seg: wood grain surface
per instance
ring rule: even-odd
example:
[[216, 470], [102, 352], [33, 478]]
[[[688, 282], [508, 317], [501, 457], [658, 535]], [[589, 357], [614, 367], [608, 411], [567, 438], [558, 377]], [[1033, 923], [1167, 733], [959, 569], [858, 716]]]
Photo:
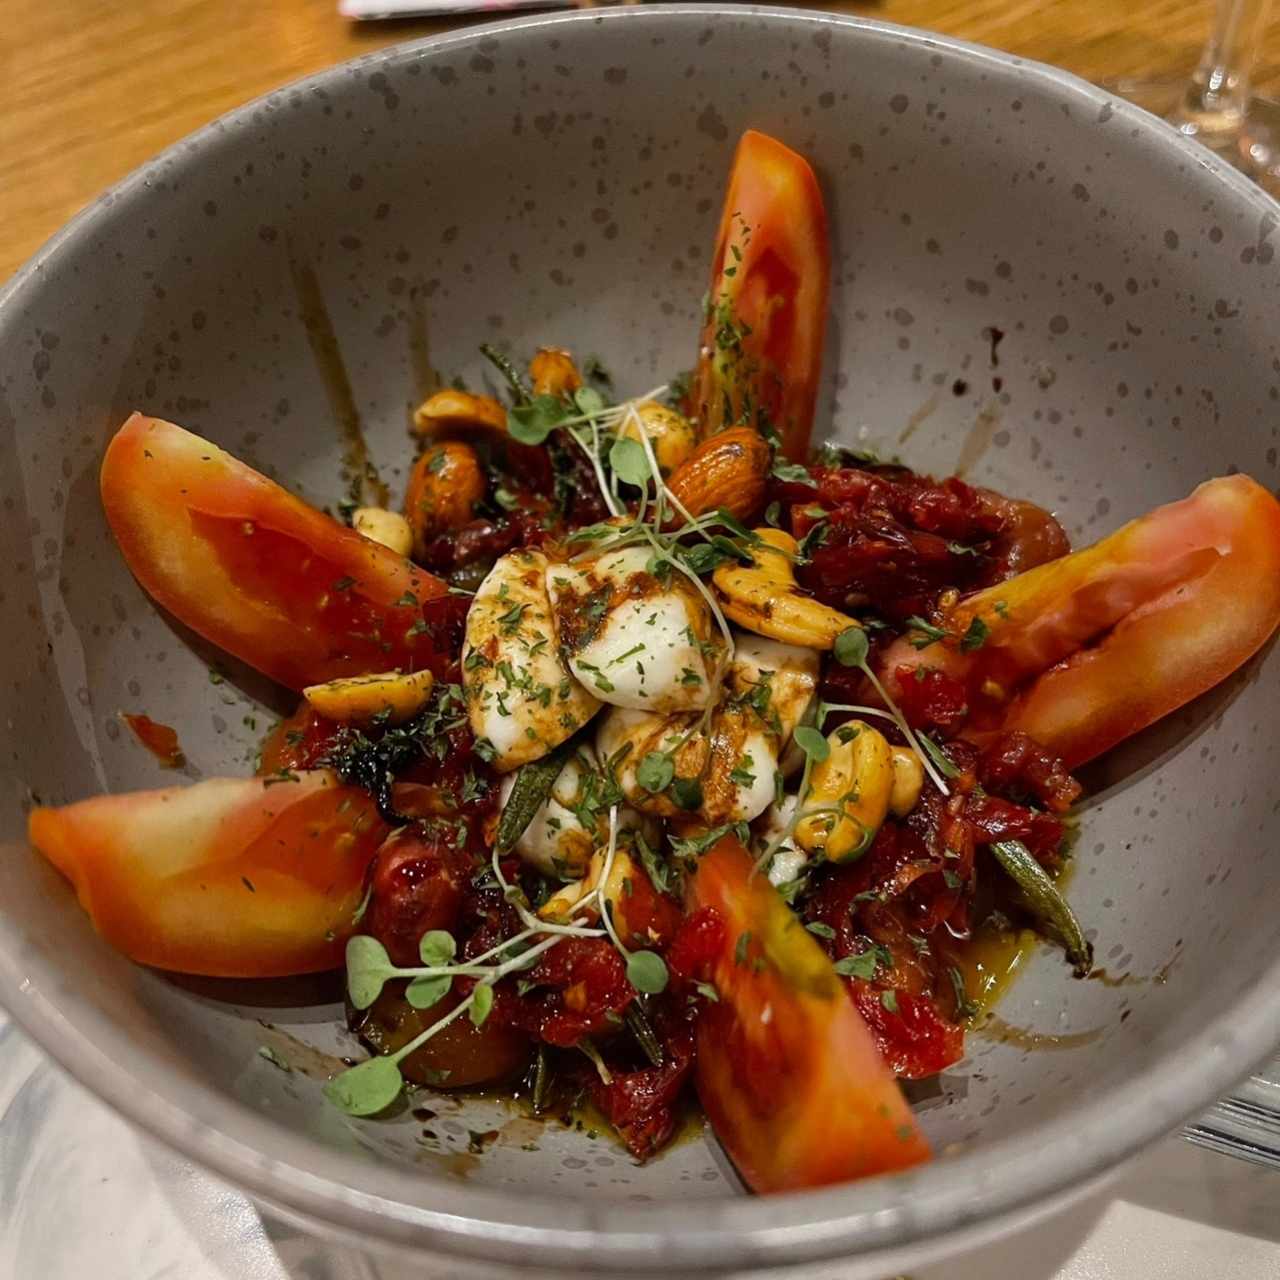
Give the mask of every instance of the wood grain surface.
[[[335, 0], [0, 0], [0, 280], [4, 279], [94, 195], [170, 143], [229, 109], [298, 76], [391, 43], [463, 25], [459, 21], [407, 20], [356, 25], [338, 17]], [[1193, 67], [1209, 26], [1213, 0], [1050, 0], [884, 0], [880, 3], [813, 4], [809, 7], [864, 14], [967, 38], [1062, 66], [1095, 81], [1124, 76], [1178, 77]], [[1280, 51], [1280, 5], [1265, 32], [1256, 80], [1264, 91], [1280, 79], [1272, 51]]]

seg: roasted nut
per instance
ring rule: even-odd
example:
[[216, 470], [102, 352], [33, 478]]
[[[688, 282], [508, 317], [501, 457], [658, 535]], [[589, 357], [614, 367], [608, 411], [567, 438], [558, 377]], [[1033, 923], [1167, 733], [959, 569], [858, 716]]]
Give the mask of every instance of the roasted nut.
[[410, 719], [426, 706], [433, 683], [432, 672], [424, 671], [404, 674], [392, 672], [342, 678], [304, 688], [303, 693], [307, 701], [318, 714], [334, 721], [367, 724], [377, 720], [387, 724], [400, 724]]
[[445, 389], [435, 393], [424, 401], [414, 413], [414, 424], [418, 434], [428, 439], [474, 436], [478, 433], [505, 436], [507, 415], [505, 408], [496, 398], [450, 389]]
[[663, 476], [672, 475], [693, 453], [696, 446], [696, 433], [693, 423], [677, 411], [652, 400], [647, 400], [636, 403], [634, 413], [624, 417], [617, 437], [640, 442], [642, 428], [649, 441]]
[[762, 436], [751, 427], [736, 427], [704, 441], [675, 470], [668, 481], [668, 488], [689, 515], [697, 516], [722, 507], [744, 522], [757, 514], [763, 500], [770, 463], [770, 448]]
[[[622, 911], [627, 890], [626, 885], [642, 873], [625, 850], [616, 848], [607, 883], [600, 885], [607, 857], [607, 849], [597, 850], [593, 855], [586, 875], [581, 879], [566, 885], [544, 903], [537, 913], [545, 921], [563, 923], [573, 908], [589, 893], [600, 887], [600, 898], [609, 905], [612, 918], [617, 921]], [[600, 904], [597, 900], [579, 918], [579, 923], [591, 923], [599, 917]]]
[[878, 731], [861, 721], [850, 721], [828, 736], [829, 756], [813, 768], [810, 791], [803, 804], [806, 809], [822, 807], [835, 812], [819, 813], [798, 822], [794, 834], [796, 844], [810, 854], [822, 851], [829, 860], [838, 862], [854, 858], [866, 850], [889, 811], [894, 774], [890, 745]]
[[352, 527], [364, 536], [404, 556], [410, 555], [413, 542], [413, 533], [408, 521], [400, 514], [375, 507], [364, 507], [356, 510], [352, 517]]
[[890, 801], [890, 808], [896, 817], [905, 817], [914, 808], [919, 799], [924, 779], [923, 765], [918, 755], [910, 748], [895, 745], [891, 749], [893, 777]]
[[798, 543], [787, 533], [767, 526], [753, 531], [760, 541], [748, 549], [753, 558], [752, 565], [724, 564], [713, 573], [713, 581], [726, 615], [740, 626], [783, 643], [821, 650], [832, 649], [837, 635], [859, 624], [856, 620], [801, 593], [795, 581], [793, 562]]
[[562, 349], [548, 347], [540, 348], [531, 361], [529, 368], [534, 394], [561, 397], [570, 395], [582, 385], [582, 378], [570, 353]]
[[428, 542], [438, 534], [459, 528], [472, 519], [475, 504], [484, 497], [486, 485], [476, 452], [470, 445], [459, 441], [443, 441], [429, 447], [416, 461], [410, 475], [405, 498], [405, 514], [412, 532], [412, 546], [415, 555], [421, 557]]

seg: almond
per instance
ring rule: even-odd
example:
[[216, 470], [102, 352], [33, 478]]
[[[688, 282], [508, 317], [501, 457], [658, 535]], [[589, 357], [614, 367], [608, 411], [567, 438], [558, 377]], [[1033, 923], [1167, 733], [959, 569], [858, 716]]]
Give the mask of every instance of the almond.
[[428, 542], [438, 534], [459, 528], [472, 519], [474, 506], [485, 494], [486, 484], [475, 449], [466, 443], [446, 440], [432, 445], [416, 460], [410, 476], [405, 497], [405, 516], [412, 530], [414, 554], [421, 558]]
[[468, 435], [478, 432], [505, 436], [507, 413], [501, 403], [493, 397], [446, 388], [430, 396], [414, 412], [414, 428], [419, 435], [429, 439], [436, 439]]
[[690, 516], [697, 516], [722, 507], [743, 522], [748, 521], [757, 514], [763, 502], [770, 461], [770, 451], [767, 442], [754, 428], [742, 426], [727, 430], [704, 441], [674, 472], [668, 482], [668, 487]]

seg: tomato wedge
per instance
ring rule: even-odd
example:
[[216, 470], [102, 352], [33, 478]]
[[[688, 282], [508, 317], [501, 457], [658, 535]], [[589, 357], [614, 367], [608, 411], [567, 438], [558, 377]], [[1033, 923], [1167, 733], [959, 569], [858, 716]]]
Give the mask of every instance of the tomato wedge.
[[698, 1020], [695, 1076], [700, 1099], [718, 1137], [751, 1189], [764, 1193], [813, 1187], [905, 1168], [930, 1158], [930, 1150], [861, 1016], [828, 959], [764, 876], [753, 874], [752, 859], [738, 839], [725, 835], [701, 858], [689, 890], [691, 910], [711, 908], [726, 922], [725, 940], [711, 970], [718, 1000], [708, 1002]]
[[59, 808], [38, 807], [29, 815], [28, 838], [73, 884], [80, 902], [105, 940], [135, 961], [168, 970], [221, 977], [272, 977], [339, 968], [363, 890], [366, 869], [388, 831], [365, 792], [344, 786], [328, 771], [313, 771], [288, 780], [215, 779], [184, 787], [97, 797]]
[[830, 270], [827, 216], [819, 184], [808, 162], [767, 134], [747, 130], [739, 142], [731, 172], [713, 258], [707, 309], [690, 407], [705, 436], [743, 422], [779, 433], [784, 455], [797, 463], [807, 459], [825, 339]]
[[1022, 730], [1075, 768], [1216, 685], [1255, 653], [1280, 626], [1280, 502], [1248, 476], [1235, 475], [1204, 482], [1187, 498], [1155, 509], [1090, 547], [1045, 564], [964, 599], [942, 620], [950, 638], [919, 651], [906, 641], [895, 642], [881, 662], [890, 692], [917, 666], [938, 668], [965, 683], [971, 712], [962, 736], [981, 742], [1003, 731]]
[[394, 669], [443, 671], [449, 651], [441, 636], [450, 615], [462, 609], [443, 583], [401, 556], [338, 523], [210, 443], [170, 423], [134, 413], [109, 444], [101, 471], [101, 493], [108, 521], [130, 569], [154, 600], [199, 634], [288, 687], [297, 689], [343, 676]]

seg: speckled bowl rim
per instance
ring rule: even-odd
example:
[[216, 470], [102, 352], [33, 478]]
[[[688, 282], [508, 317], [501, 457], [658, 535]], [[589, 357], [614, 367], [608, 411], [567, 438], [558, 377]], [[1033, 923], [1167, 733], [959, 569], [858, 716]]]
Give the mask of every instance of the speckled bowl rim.
[[[1166, 1133], [1229, 1089], [1274, 1048], [1280, 1026], [1273, 990], [1280, 989], [1280, 955], [1260, 966], [1255, 985], [1148, 1073], [1023, 1134], [903, 1174], [825, 1190], [757, 1199], [636, 1204], [532, 1197], [438, 1179], [336, 1150], [287, 1130], [263, 1127], [261, 1114], [189, 1079], [137, 1049], [106, 1016], [87, 1004], [77, 1010], [74, 1026], [23, 956], [6, 949], [0, 937], [0, 998], [24, 1030], [75, 1078], [139, 1127], [269, 1203], [346, 1236], [373, 1243], [513, 1264], [621, 1271], [709, 1271], [776, 1266], [843, 1257], [878, 1263], [938, 1254], [1061, 1200]], [[778, 8], [689, 4], [547, 15], [498, 22], [379, 50], [296, 82], [301, 88], [331, 85], [355, 72], [500, 36], [554, 31], [569, 35], [582, 24], [761, 17], [790, 29], [837, 27], [857, 32], [869, 42], [893, 40], [937, 51], [1003, 78], [1034, 82], [1062, 100], [1098, 111], [1108, 105], [1150, 146], [1207, 174], [1227, 201], [1275, 218], [1280, 207], [1240, 174], [1163, 123], [1064, 71], [964, 42], [862, 18]], [[0, 315], [40, 289], [46, 264], [146, 198], [148, 181], [159, 165], [181, 174], [198, 167], [207, 144], [252, 126], [254, 114], [281, 89], [233, 111], [178, 143], [110, 189], [54, 236], [0, 291]]]

